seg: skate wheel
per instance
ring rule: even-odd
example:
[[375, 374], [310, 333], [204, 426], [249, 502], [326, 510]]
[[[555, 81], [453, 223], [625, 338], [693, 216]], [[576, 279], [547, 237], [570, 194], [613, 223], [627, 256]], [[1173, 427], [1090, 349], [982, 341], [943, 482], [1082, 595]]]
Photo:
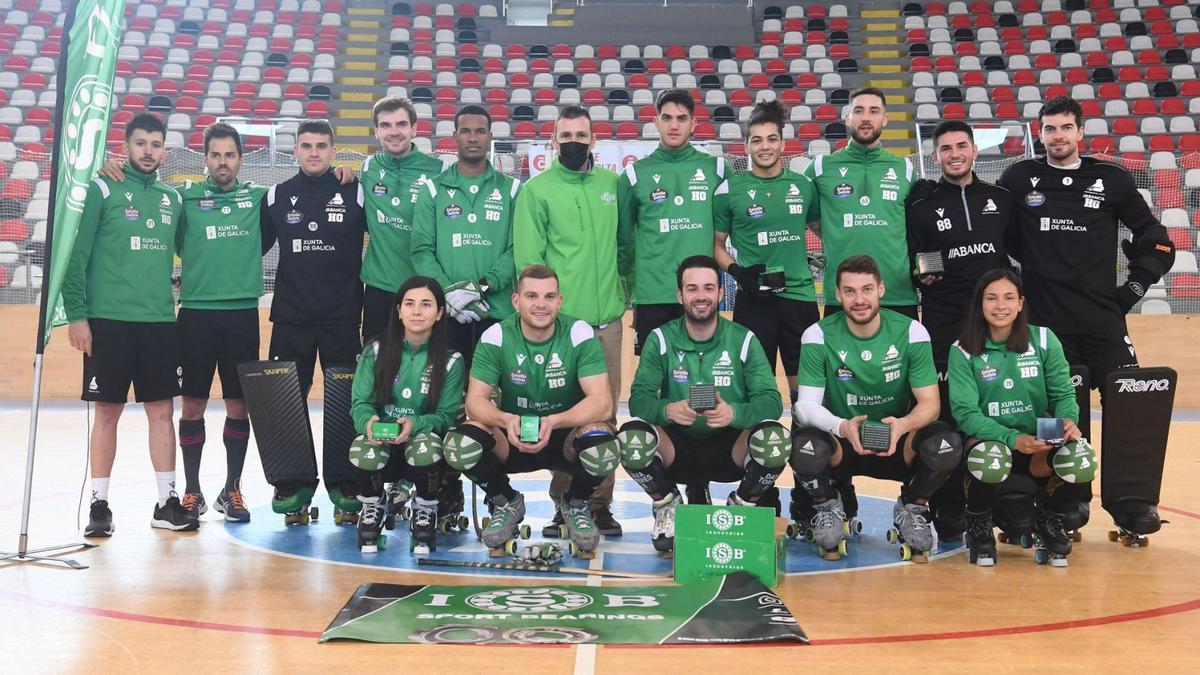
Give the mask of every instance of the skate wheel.
[[437, 531], [440, 533], [445, 534], [450, 533], [454, 525], [448, 521], [439, 521], [437, 525]]
[[485, 530], [488, 526], [490, 522], [490, 516], [484, 516], [481, 521], [481, 528]]
[[569, 536], [569, 532], [567, 527], [565, 524], [559, 526], [559, 539], [567, 539]]
[[518, 534], [520, 538], [526, 540], [530, 539], [531, 535], [531, 527], [527, 524], [522, 524], [518, 529]]
[[344, 521], [344, 517], [342, 513], [335, 512], [334, 521], [335, 525], [341, 525]]
[[[308, 516], [310, 520], [314, 521], [318, 520], [319, 516], [319, 510], [317, 506], [313, 506], [309, 508]], [[307, 520], [306, 518], [305, 524], [307, 524]]]
[[1032, 537], [1028, 534], [1021, 534], [1019, 540], [1019, 544], [1021, 548], [1026, 549], [1032, 548], [1034, 545], [1034, 541]]
[[377, 541], [378, 548], [381, 552], [387, 548], [387, 544], [388, 538], [381, 532]]
[[856, 517], [852, 517], [849, 522], [849, 533], [853, 535], [858, 535], [862, 533], [864, 528], [862, 521]]
[[574, 542], [570, 542], [568, 546], [569, 555], [574, 556], [578, 556], [580, 552], [579, 548]]
[[843, 557], [847, 555], [847, 542], [844, 540], [839, 542], [837, 549], [838, 554]]
[[1040, 549], [1035, 550], [1034, 557], [1035, 563], [1039, 565], [1043, 565], [1047, 563], [1049, 559], [1049, 553], [1044, 549]]
[[1118, 541], [1119, 536], [1119, 532], [1111, 529], [1108, 533], [1108, 538], [1110, 542], [1114, 542]]
[[889, 528], [886, 533], [886, 539], [888, 543], [897, 543], [899, 540], [899, 532], [894, 528]]
[[516, 555], [517, 551], [517, 543], [515, 539], [509, 539], [505, 544], [503, 549], [507, 554], [512, 555]]
[[805, 539], [811, 542], [815, 541], [815, 531], [811, 528], [805, 529], [804, 535]]
[[391, 531], [395, 529], [395, 520], [394, 516], [385, 517], [384, 526], [386, 530]]
[[902, 543], [900, 547], [900, 559], [903, 561], [907, 561], [912, 560], [913, 556], [913, 552], [910, 546], [906, 543]]
[[1077, 543], [1082, 541], [1082, 533], [1078, 531], [1073, 531], [1069, 534], [1072, 541]]
[[464, 515], [460, 515], [457, 520], [458, 529], [461, 531], [466, 531], [470, 526], [470, 520]]
[[401, 509], [401, 518], [405, 520], [411, 519], [411, 508], [406, 505]]
[[789, 522], [786, 527], [786, 536], [790, 539], [795, 539], [801, 535], [801, 529], [798, 524], [793, 522]]

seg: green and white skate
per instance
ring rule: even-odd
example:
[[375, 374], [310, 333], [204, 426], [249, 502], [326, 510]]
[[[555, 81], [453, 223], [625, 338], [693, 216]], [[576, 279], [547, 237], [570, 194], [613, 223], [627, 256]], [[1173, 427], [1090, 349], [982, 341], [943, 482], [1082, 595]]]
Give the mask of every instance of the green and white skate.
[[310, 506], [315, 490], [311, 487], [303, 487], [291, 492], [285, 488], [276, 487], [272, 499], [272, 509], [275, 513], [284, 514], [286, 526], [295, 524], [306, 525], [312, 520], [317, 520], [319, 513], [317, 507]]
[[562, 510], [564, 523], [561, 527], [562, 538], [570, 540], [568, 548], [570, 555], [583, 559], [591, 559], [595, 557], [595, 550], [598, 546], [600, 535], [585, 500], [571, 499], [563, 501]]
[[397, 520], [408, 520], [411, 516], [411, 510], [410, 501], [415, 494], [415, 487], [412, 482], [402, 479], [391, 483], [387, 487], [386, 501], [387, 505], [387, 515], [385, 519], [385, 528], [393, 531]]
[[510, 500], [501, 495], [497, 495], [489, 499], [491, 515], [483, 519], [482, 542], [488, 548], [490, 557], [501, 557], [507, 554], [513, 556], [516, 552], [516, 538], [529, 539], [531, 533], [530, 526], [521, 523], [526, 515], [523, 495], [519, 492]]
[[341, 488], [327, 487], [329, 496], [334, 506], [334, 521], [336, 525], [349, 524], [357, 524], [362, 504], [356, 496], [352, 494], [348, 496]]

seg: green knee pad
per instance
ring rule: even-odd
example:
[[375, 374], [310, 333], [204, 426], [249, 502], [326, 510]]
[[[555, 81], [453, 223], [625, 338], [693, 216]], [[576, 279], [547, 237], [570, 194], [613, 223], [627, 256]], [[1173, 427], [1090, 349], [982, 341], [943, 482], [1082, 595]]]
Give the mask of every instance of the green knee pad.
[[1094, 479], [1097, 469], [1097, 464], [1095, 451], [1085, 439], [1080, 439], [1065, 444], [1054, 453], [1052, 460], [1053, 469], [1058, 476], [1068, 483], [1088, 483]]
[[442, 440], [433, 433], [419, 433], [410, 438], [405, 447], [405, 459], [410, 466], [419, 467], [431, 466], [442, 460], [443, 454], [443, 447]]
[[457, 471], [464, 472], [469, 470], [478, 464], [483, 455], [484, 449], [479, 441], [458, 430], [451, 430], [444, 438], [442, 444], [442, 451], [447, 464], [451, 468]]
[[985, 441], [975, 444], [968, 452], [966, 462], [967, 469], [972, 477], [986, 484], [998, 484], [1004, 482], [1010, 474], [1012, 469], [1012, 451], [1007, 445], [994, 441]]
[[627, 469], [637, 470], [646, 469], [657, 455], [658, 439], [657, 434], [652, 426], [642, 420], [634, 419], [622, 426], [616, 437], [620, 447], [621, 464]]
[[370, 442], [365, 435], [360, 435], [352, 441], [349, 450], [349, 459], [352, 465], [367, 471], [378, 471], [386, 465], [390, 456], [390, 447], [385, 444]]
[[787, 429], [777, 422], [773, 421], [764, 421], [754, 427], [748, 437], [749, 454], [754, 461], [769, 469], [782, 469], [786, 464], [791, 452], [791, 443]]
[[577, 455], [578, 461], [588, 474], [602, 478], [612, 474], [620, 462], [621, 454], [621, 447], [616, 438], [610, 432], [595, 432], [590, 434], [581, 434], [573, 442]]

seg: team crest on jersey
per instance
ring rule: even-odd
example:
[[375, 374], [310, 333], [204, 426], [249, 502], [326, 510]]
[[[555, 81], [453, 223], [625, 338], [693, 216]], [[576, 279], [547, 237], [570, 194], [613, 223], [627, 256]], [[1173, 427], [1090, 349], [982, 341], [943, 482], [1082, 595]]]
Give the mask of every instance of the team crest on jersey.
[[800, 192], [797, 186], [793, 182], [789, 187], [787, 194], [790, 197], [799, 196]]
[[691, 179], [691, 182], [703, 182], [707, 180], [705, 175], [701, 168], [698, 167], [695, 173]]
[[1031, 191], [1025, 197], [1025, 203], [1031, 207], [1039, 207], [1045, 203], [1045, 195], [1037, 191]]
[[497, 187], [487, 198], [488, 201], [501, 201], [503, 198], [501, 193]]
[[124, 216], [126, 220], [131, 221], [136, 221], [141, 219], [140, 211], [137, 207], [129, 206], [124, 209]]
[[994, 213], [998, 212], [998, 207], [990, 197], [982, 210], [982, 214]]
[[344, 201], [341, 193], [335, 193], [333, 197], [328, 201], [327, 205], [332, 206], [339, 206], [344, 205]]
[[160, 206], [167, 207], [171, 207], [171, 202], [167, 195], [164, 194], [160, 202]]
[[674, 368], [672, 371], [672, 380], [677, 383], [686, 383], [689, 381], [690, 375], [686, 368]]
[[290, 225], [294, 225], [300, 223], [303, 219], [303, 213], [297, 210], [290, 210], [285, 215], [285, 222]]
[[563, 364], [557, 352], [553, 352], [547, 366], [548, 369], [555, 368], [562, 368]]
[[453, 219], [458, 218], [462, 215], [462, 209], [459, 205], [455, 204], [451, 204], [445, 208], [444, 213], [445, 217]]
[[526, 384], [528, 380], [528, 376], [521, 369], [517, 369], [509, 374], [510, 381], [515, 385], [522, 386]]
[[202, 210], [207, 211], [215, 208], [215, 200], [209, 198], [205, 198], [198, 201], [198, 207]]
[[887, 171], [882, 180], [886, 180], [895, 181], [899, 179], [893, 167], [889, 167]]
[[718, 360], [714, 363], [714, 367], [728, 367], [732, 365], [732, 360], [727, 350], [723, 350], [722, 354]]
[[885, 360], [896, 359], [900, 357], [900, 355], [895, 345], [890, 345], [884, 357]]

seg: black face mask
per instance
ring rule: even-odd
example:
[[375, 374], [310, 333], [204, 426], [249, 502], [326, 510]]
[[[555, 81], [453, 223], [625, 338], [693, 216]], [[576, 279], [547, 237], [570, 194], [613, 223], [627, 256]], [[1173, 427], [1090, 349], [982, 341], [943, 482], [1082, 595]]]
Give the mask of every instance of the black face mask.
[[566, 142], [564, 143], [559, 143], [558, 152], [560, 161], [565, 168], [572, 171], [579, 171], [584, 167], [590, 157], [589, 144], [580, 142]]

